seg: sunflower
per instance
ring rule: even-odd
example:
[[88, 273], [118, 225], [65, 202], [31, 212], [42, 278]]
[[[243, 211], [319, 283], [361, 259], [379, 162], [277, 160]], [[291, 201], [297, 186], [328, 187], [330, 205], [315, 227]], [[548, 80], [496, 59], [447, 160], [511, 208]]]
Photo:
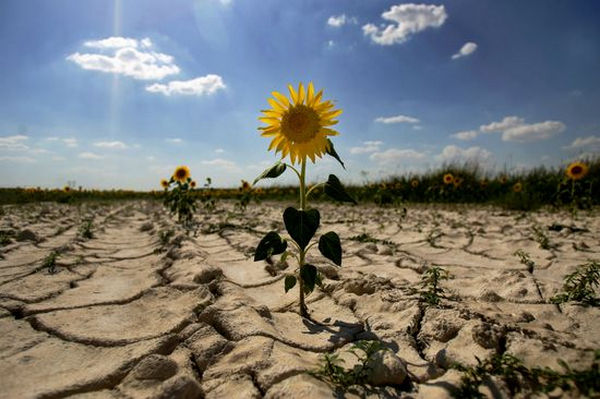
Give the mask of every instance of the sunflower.
[[193, 188], [195, 188], [197, 184], [196, 181], [192, 180], [190, 183], [190, 186]]
[[452, 184], [454, 182], [454, 178], [452, 174], [451, 173], [447, 173], [443, 176], [443, 180], [444, 184]]
[[63, 190], [66, 192], [70, 192], [71, 191], [71, 187], [69, 186], [64, 186]]
[[163, 188], [165, 189], [169, 187], [169, 183], [168, 180], [164, 179], [161, 179], [160, 183]]
[[414, 188], [418, 187], [419, 183], [418, 179], [413, 179], [411, 182], [411, 186]]
[[456, 178], [455, 176], [453, 183], [455, 188], [456, 187], [460, 187], [463, 182], [463, 180], [462, 178], [457, 176]]
[[589, 167], [585, 163], [578, 161], [571, 163], [566, 169], [566, 174], [569, 179], [576, 180], [582, 179], [588, 173], [589, 169]]
[[191, 174], [189, 168], [186, 166], [178, 166], [173, 174], [173, 179], [178, 182], [183, 183], [187, 181]]
[[506, 184], [508, 180], [506, 176], [503, 175], [499, 177], [499, 180], [500, 184]]
[[513, 185], [513, 192], [517, 193], [521, 192], [523, 187], [521, 182], [518, 182]]
[[242, 191], [246, 191], [250, 190], [250, 185], [248, 181], [242, 180], [241, 179], [242, 186], [241, 184], [240, 190]]
[[288, 85], [291, 101], [284, 95], [275, 91], [271, 93], [274, 98], [268, 98], [271, 109], [260, 111], [265, 115], [257, 119], [269, 126], [259, 128], [263, 137], [273, 137], [268, 150], [275, 149], [276, 154], [281, 152], [283, 158], [289, 155], [292, 163], [301, 162], [309, 158], [314, 162], [316, 157], [320, 157], [327, 152], [329, 145], [327, 136], [336, 136], [338, 132], [328, 127], [338, 123], [334, 119], [342, 113], [341, 109], [333, 109], [334, 105], [330, 100], [322, 101], [323, 89], [316, 93], [311, 81], [306, 90], [301, 82], [296, 92], [292, 85]]

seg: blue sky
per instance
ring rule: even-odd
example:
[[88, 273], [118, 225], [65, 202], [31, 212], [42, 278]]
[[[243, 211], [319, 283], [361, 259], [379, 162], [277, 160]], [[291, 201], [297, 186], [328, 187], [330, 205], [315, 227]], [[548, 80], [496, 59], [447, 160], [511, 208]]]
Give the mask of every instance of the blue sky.
[[211, 176], [216, 186], [237, 186], [241, 179], [250, 180], [278, 158], [267, 151], [268, 141], [257, 132], [259, 114], [272, 90], [285, 91], [288, 83], [311, 82], [344, 111], [337, 126], [336, 148], [348, 166], [346, 172], [329, 158], [308, 168], [311, 180], [335, 173], [346, 182], [381, 178], [390, 174], [423, 171], [444, 163], [477, 160], [491, 170], [518, 169], [542, 165], [558, 165], [572, 159], [600, 152], [600, 1], [464, 0], [416, 3], [370, 0], [289, 1], [273, 0], [142, 0], [30, 1], [4, 0], [0, 6], [0, 52], [3, 58], [0, 79], [0, 186], [62, 187], [69, 180], [85, 187], [152, 189], [179, 164], [189, 165], [196, 180]]

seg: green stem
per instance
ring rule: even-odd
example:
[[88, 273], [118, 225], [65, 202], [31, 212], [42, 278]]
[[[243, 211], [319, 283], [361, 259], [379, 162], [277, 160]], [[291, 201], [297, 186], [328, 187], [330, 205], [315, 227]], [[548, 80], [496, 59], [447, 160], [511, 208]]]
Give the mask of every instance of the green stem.
[[307, 199], [309, 196], [313, 191], [314, 190], [319, 188], [320, 187], [325, 186], [326, 183], [324, 182], [313, 185], [307, 192], [306, 195]]
[[[306, 175], [306, 158], [303, 158], [301, 162], [301, 171], [299, 175], [300, 181], [300, 210], [304, 211], [306, 207], [306, 196], [307, 198], [305, 181]], [[302, 317], [309, 317], [307, 309], [305, 304], [304, 293], [304, 284], [300, 273], [299, 278], [299, 291], [300, 313]], [[306, 249], [300, 251], [299, 270], [301, 271], [304, 265], [305, 261]]]

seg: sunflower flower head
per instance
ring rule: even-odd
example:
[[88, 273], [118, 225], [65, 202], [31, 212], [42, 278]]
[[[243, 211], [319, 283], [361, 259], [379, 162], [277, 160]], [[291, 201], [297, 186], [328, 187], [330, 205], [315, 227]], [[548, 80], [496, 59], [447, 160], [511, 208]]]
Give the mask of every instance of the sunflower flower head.
[[193, 188], [195, 188], [197, 184], [195, 180], [193, 180], [190, 182], [190, 186]]
[[164, 179], [161, 179], [160, 183], [163, 188], [165, 189], [169, 187], [169, 183], [168, 180]]
[[190, 176], [191, 175], [190, 170], [187, 166], [178, 166], [175, 170], [173, 174], [173, 180], [174, 180], [181, 183], [185, 183]]
[[458, 188], [459, 187], [462, 185], [463, 181], [464, 180], [460, 177], [459, 176], [455, 177], [453, 181], [454, 187]]
[[419, 180], [417, 179], [413, 179], [411, 182], [411, 186], [414, 188], [418, 187], [419, 184]]
[[572, 163], [567, 167], [565, 172], [568, 178], [572, 180], [579, 180], [586, 176], [589, 170], [588, 165], [580, 161], [577, 161]]
[[268, 149], [273, 150], [277, 153], [281, 152], [283, 158], [289, 155], [292, 164], [310, 158], [314, 163], [316, 158], [320, 157], [328, 151], [329, 147], [328, 136], [335, 136], [339, 133], [329, 127], [338, 123], [335, 119], [342, 113], [342, 109], [334, 109], [334, 105], [331, 101], [322, 99], [323, 89], [316, 93], [311, 81], [306, 89], [301, 82], [296, 91], [292, 85], [288, 85], [290, 99], [278, 92], [272, 92], [273, 98], [268, 99], [271, 109], [260, 111], [264, 114], [258, 119], [268, 125], [260, 128], [262, 137], [268, 137], [272, 140]]
[[454, 176], [450, 173], [445, 173], [443, 177], [443, 183], [447, 185], [452, 184], [454, 181]]
[[513, 192], [517, 193], [521, 192], [523, 187], [521, 182], [518, 182], [513, 185]]
[[71, 191], [71, 187], [67, 185], [68, 186], [64, 186], [63, 190], [65, 191], [63, 192], [69, 192]]
[[240, 192], [241, 191], [249, 191], [251, 187], [249, 182], [245, 180], [241, 180]]

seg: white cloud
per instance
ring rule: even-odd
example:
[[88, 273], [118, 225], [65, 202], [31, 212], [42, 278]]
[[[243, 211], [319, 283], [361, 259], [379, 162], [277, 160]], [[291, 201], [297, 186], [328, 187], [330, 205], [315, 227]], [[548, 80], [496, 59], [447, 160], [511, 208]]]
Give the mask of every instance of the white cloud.
[[51, 152], [46, 149], [42, 148], [33, 148], [28, 151], [29, 154], [35, 154], [33, 155], [42, 154], [46, 154]]
[[90, 152], [83, 152], [78, 155], [78, 158], [82, 159], [91, 160], [99, 160], [104, 158], [103, 156]]
[[352, 154], [356, 154], [371, 153], [379, 151], [380, 147], [383, 143], [382, 141], [365, 141], [364, 143], [363, 141], [363, 146], [350, 148], [349, 152]]
[[386, 124], [401, 123], [418, 123], [421, 121], [418, 119], [413, 117], [402, 115], [396, 115], [398, 116], [386, 117], [377, 117], [374, 122], [377, 122]]
[[[109, 37], [109, 38], [98, 40], [86, 41], [83, 46], [101, 49], [119, 48], [128, 47], [134, 47], [134, 48], [138, 46], [138, 42], [136, 39], [120, 37]], [[148, 38], [143, 40], [149, 40]]]
[[28, 136], [22, 135], [14, 135], [12, 136], [8, 136], [0, 137], [0, 150], [19, 151], [24, 151], [30, 148], [22, 142], [29, 140]]
[[480, 125], [480, 131], [486, 133], [501, 132], [514, 127], [519, 126], [524, 124], [524, 119], [516, 116], [506, 116], [502, 121], [498, 122], [493, 122], [487, 125]]
[[478, 131], [474, 130], [471, 130], [467, 131], [461, 131], [451, 135], [451, 137], [455, 138], [459, 140], [467, 141], [472, 140], [477, 137], [478, 133]]
[[504, 131], [502, 135], [502, 140], [505, 141], [528, 142], [548, 139], [565, 130], [566, 126], [560, 121], [545, 121], [540, 123], [530, 124], [526, 124], [519, 126], [513, 127]]
[[400, 149], [392, 148], [382, 152], [376, 152], [370, 155], [370, 159], [380, 164], [384, 164], [395, 163], [400, 162], [406, 160], [420, 160], [425, 158], [427, 154], [420, 152], [416, 151], [412, 149]]
[[103, 141], [101, 142], [95, 142], [93, 145], [97, 147], [103, 148], [120, 149], [125, 149], [129, 147], [124, 143], [120, 141]]
[[328, 18], [327, 23], [328, 25], [333, 27], [338, 28], [346, 24], [357, 24], [358, 22], [356, 18], [354, 17], [348, 17], [344, 14], [342, 14], [338, 16], [332, 16]]
[[[115, 50], [113, 55], [109, 55], [94, 53], [81, 53], [77, 52], [68, 56], [66, 59], [75, 63], [84, 69], [99, 71], [107, 73], [120, 74], [142, 80], [160, 80], [166, 76], [179, 73], [180, 71], [179, 67], [175, 65], [173, 57], [169, 55], [152, 51], [143, 50], [141, 51], [137, 49], [138, 43], [136, 39], [116, 38], [110, 38], [101, 40], [88, 42], [86, 44], [97, 44], [94, 47], [98, 48], [100, 43], [104, 43], [102, 49], [110, 48]], [[142, 39], [142, 44], [144, 48], [151, 44], [150, 39]], [[125, 44], [131, 44], [126, 47]]]
[[492, 153], [489, 151], [477, 146], [475, 146], [464, 149], [454, 145], [448, 145], [443, 149], [441, 153], [436, 156], [436, 159], [443, 162], [466, 161], [473, 161], [484, 162], [489, 161], [492, 157]]
[[53, 156], [52, 159], [54, 161], [65, 161], [66, 159], [65, 157], [59, 156]]
[[67, 147], [73, 148], [78, 146], [78, 143], [76, 138], [65, 138], [61, 140]]
[[165, 141], [172, 144], [180, 144], [184, 141], [180, 138], [166, 138]]
[[208, 74], [208, 75], [185, 81], [172, 81], [167, 84], [160, 84], [156, 83], [146, 87], [147, 92], [162, 93], [167, 96], [174, 94], [187, 95], [197, 95], [197, 96], [214, 94], [215, 92], [227, 88], [220, 75]]
[[225, 151], [225, 150], [221, 148], [217, 148], [216, 150], [215, 148], [215, 153], [224, 153]]
[[437, 6], [433, 5], [406, 3], [408, 4], [393, 5], [389, 10], [382, 13], [382, 18], [393, 23], [386, 25], [377, 26], [370, 23], [363, 26], [362, 28], [364, 35], [369, 36], [372, 41], [380, 45], [391, 45], [397, 43], [403, 43], [415, 34], [429, 28], [436, 28], [442, 26], [447, 17], [444, 5]]
[[0, 156], [0, 161], [12, 162], [25, 163], [31, 163], [36, 162], [36, 160], [32, 158], [23, 156]]
[[571, 149], [594, 148], [592, 149], [600, 148], [600, 137], [596, 136], [589, 136], [584, 138], [577, 138], [568, 146], [562, 147], [565, 149]]
[[202, 164], [207, 166], [211, 166], [224, 169], [230, 171], [236, 172], [240, 171], [235, 162], [227, 160], [220, 158], [215, 158], [217, 159], [210, 160], [206, 160], [201, 162]]
[[478, 45], [476, 43], [472, 42], [466, 42], [456, 54], [452, 55], [451, 59], [456, 59], [467, 56], [473, 53], [477, 50]]
[[153, 45], [152, 41], [148, 38], [145, 38], [140, 41], [140, 43], [141, 47], [145, 48], [149, 48], [153, 46]]

